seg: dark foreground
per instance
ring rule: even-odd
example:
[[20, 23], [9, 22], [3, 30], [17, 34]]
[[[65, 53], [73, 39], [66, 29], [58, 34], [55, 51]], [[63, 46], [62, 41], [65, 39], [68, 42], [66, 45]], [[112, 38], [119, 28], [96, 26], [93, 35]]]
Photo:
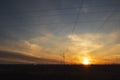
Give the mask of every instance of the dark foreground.
[[17, 79], [22, 80], [120, 80], [120, 65], [91, 65], [87, 66], [79, 65], [0, 65], [0, 80], [19, 80]]

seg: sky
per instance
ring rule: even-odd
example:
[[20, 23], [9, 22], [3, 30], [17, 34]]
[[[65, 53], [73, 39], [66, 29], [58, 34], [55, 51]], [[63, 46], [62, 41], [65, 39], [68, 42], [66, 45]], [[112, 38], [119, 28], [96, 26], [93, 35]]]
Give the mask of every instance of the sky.
[[120, 64], [120, 9], [120, 1], [118, 0], [0, 0], [0, 64], [24, 63], [48, 64], [62, 64], [64, 61], [69, 64], [81, 64], [84, 58], [88, 58], [89, 59], [91, 64]]

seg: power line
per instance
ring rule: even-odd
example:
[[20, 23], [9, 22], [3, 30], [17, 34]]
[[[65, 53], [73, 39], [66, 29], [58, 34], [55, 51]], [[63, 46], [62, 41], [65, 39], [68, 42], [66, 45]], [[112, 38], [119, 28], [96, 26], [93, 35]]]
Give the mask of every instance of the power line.
[[[83, 2], [83, 0], [81, 0], [81, 4], [79, 8], [77, 15], [76, 13], [76, 18], [73, 26], [72, 33], [73, 34], [75, 30], [76, 26], [78, 22], [79, 17], [81, 8], [82, 8]], [[68, 47], [63, 53], [63, 61], [65, 65], [66, 63], [66, 55], [65, 55], [68, 50]]]
[[[16, 15], [16, 17], [14, 14], [14, 18], [17, 19], [24, 17], [35, 18], [35, 19], [42, 18], [43, 16], [43, 20], [45, 18], [50, 18], [50, 19], [54, 18], [58, 16], [58, 17], [61, 16], [59, 17], [69, 16], [73, 16], [77, 15], [76, 13], [77, 11], [73, 13], [69, 12], [65, 13], [64, 12], [56, 14], [40, 14], [38, 15], [34, 14], [36, 15], [27, 13], [27, 15], [23, 16], [25, 15], [18, 15], [20, 16]], [[86, 13], [90, 15], [91, 14], [100, 14], [114, 12], [112, 11], [93, 11]], [[119, 14], [120, 10], [115, 10], [117, 11], [113, 11], [117, 13], [118, 12]], [[10, 17], [6, 15], [5, 17], [3, 16], [1, 16], [1, 18]], [[84, 11], [83, 13], [81, 12], [78, 13], [82, 15], [83, 14], [84, 16]], [[80, 16], [78, 16], [78, 17], [79, 17]], [[75, 23], [75, 22], [74, 21], [74, 23]], [[53, 24], [54, 24], [54, 23], [53, 22]]]
[[98, 28], [95, 32], [96, 33], [98, 33], [104, 26], [115, 13], [115, 9], [105, 20]]
[[[35, 23], [30, 24], [26, 23], [28, 24], [18, 24], [24, 26], [30, 25], [28, 26], [32, 25], [30, 26], [41, 25], [46, 25], [59, 24], [73, 24], [75, 22], [70, 22], [62, 23], [64, 22], [58, 23], [54, 22], [56, 23], [44, 23], [46, 24], [43, 23], [39, 24]], [[101, 22], [106, 20], [94, 20], [92, 21], [81, 21], [76, 23], [88, 23]], [[16, 24], [4, 24], [8, 26], [13, 25], [11, 26], [16, 26]], [[117, 20], [111, 20], [108, 22], [118, 21], [120, 19], [115, 19]]]
[[[77, 9], [79, 9], [77, 15], [76, 13], [76, 18], [73, 26], [72, 33], [73, 34], [75, 30], [77, 22], [78, 22], [80, 11], [82, 7], [83, 1], [84, 0], [81, 0], [81, 4], [79, 8]], [[63, 53], [63, 63], [66, 64], [65, 58], [66, 60], [66, 55], [65, 55], [68, 50], [67, 48]]]
[[[66, 10], [70, 9], [68, 10], [72, 9], [76, 9], [81, 7], [65, 7], [67, 8], [62, 8], [50, 9], [38, 9], [34, 10], [36, 9], [32, 10], [24, 10], [24, 12], [28, 12], [31, 11], [33, 12], [38, 11], [36, 12], [41, 11], [57, 11], [62, 10]], [[99, 8], [110, 7], [112, 7], [110, 6], [103, 5], [105, 6], [101, 5], [96, 5], [94, 6], [85, 6], [82, 8], [90, 8], [88, 9], [93, 8], [97, 8], [95, 7]], [[116, 4], [112, 6], [114, 6], [116, 6], [120, 7], [119, 3], [118, 5]]]
[[[110, 19], [115, 13], [115, 10], [113, 10], [113, 11], [105, 20], [97, 29], [95, 32], [96, 33], [100, 32], [99, 33], [101, 32], [99, 31], [103, 31], [101, 30], [106, 26], [104, 26]], [[102, 39], [98, 38], [98, 42], [99, 41]], [[92, 40], [94, 40], [93, 38]]]
[[[76, 7], [76, 8], [75, 7], [71, 7], [71, 8], [58, 8], [58, 9], [37, 9], [37, 10], [28, 10], [29, 11], [25, 10], [24, 12], [27, 12], [27, 14], [30, 12], [30, 13], [35, 12], [35, 13], [44, 13], [44, 10], [46, 14], [46, 11], [49, 13], [49, 12], [52, 12], [52, 11], [55, 12], [55, 11], [60, 11], [61, 10], [61, 11], [64, 11], [65, 10], [66, 11], [66, 10], [75, 10], [75, 9], [79, 9], [81, 6], [80, 7]], [[97, 7], [97, 8], [103, 8], [104, 11], [104, 7], [108, 7], [108, 6], [98, 6], [97, 5], [93, 7], [90, 6], [90, 7], [83, 7], [84, 8], [92, 9]], [[64, 15], [64, 14], [59, 14], [59, 13], [54, 15], [50, 15], [50, 16], [56, 16], [56, 15]], [[111, 10], [113, 7], [108, 9], [108, 12], [109, 12], [109, 9]], [[115, 5], [119, 7], [118, 5]], [[43, 15], [46, 16], [46, 15]], [[109, 6], [109, 7], [111, 7]], [[100, 10], [98, 9], [98, 10]], [[81, 1], [82, 2], [82, 1]], [[67, 15], [67, 14], [66, 14]], [[48, 15], [49, 16], [49, 15]]]
[[81, 0], [81, 5], [80, 5], [78, 13], [76, 15], [76, 19], [73, 26], [72, 33], [73, 35], [76, 28], [76, 26], [78, 22], [80, 14], [80, 11], [83, 5], [83, 0]]

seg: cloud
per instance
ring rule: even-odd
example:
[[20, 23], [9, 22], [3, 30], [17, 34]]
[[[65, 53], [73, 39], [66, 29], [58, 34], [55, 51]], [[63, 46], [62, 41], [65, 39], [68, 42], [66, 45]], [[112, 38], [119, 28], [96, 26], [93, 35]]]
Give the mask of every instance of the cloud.
[[[21, 40], [21, 39], [17, 41], [13, 41], [3, 42], [3, 45], [0, 45], [0, 50], [8, 51], [12, 52], [16, 52], [27, 55], [36, 57], [40, 57], [50, 59], [55, 59], [60, 60], [61, 58], [61, 54], [60, 50], [65, 48], [64, 47], [64, 46], [63, 39], [52, 34], [53, 33], [45, 32], [47, 33], [42, 33], [44, 34], [39, 36], [35, 37], [37, 36], [31, 38], [27, 40], [23, 40], [25, 39]], [[61, 44], [62, 42], [63, 44]]]
[[23, 53], [12, 52], [4, 51], [0, 51], [0, 63], [5, 63], [3, 64], [10, 63], [30, 63], [43, 64], [58, 64], [61, 63], [57, 60], [51, 59], [40, 58], [28, 55], [22, 54]]
[[[76, 34], [68, 35], [69, 40], [70, 38], [70, 43], [71, 49], [70, 47], [71, 53], [73, 49], [74, 54], [75, 52], [79, 54], [75, 54], [79, 56], [81, 56], [78, 58], [82, 58], [84, 56], [89, 56], [93, 58], [93, 62], [95, 63], [97, 61], [104, 63], [110, 62], [108, 63], [116, 61], [116, 59], [119, 59], [120, 59], [119, 55], [120, 51], [119, 52], [120, 44], [118, 40], [119, 40], [119, 33], [117, 32], [113, 32], [109, 34], [104, 33], [98, 34], [88, 33], [90, 34], [85, 33], [87, 34]], [[113, 55], [114, 56], [117, 55], [117, 57], [116, 58], [114, 57], [113, 59]], [[105, 60], [107, 61], [104, 61]]]
[[[41, 46], [37, 44], [32, 43], [27, 40], [20, 40], [22, 39], [15, 41], [11, 41], [11, 40], [6, 42], [6, 41], [1, 43], [0, 48], [0, 50], [9, 51], [14, 52], [18, 52], [24, 54], [31, 55], [34, 56], [32, 55], [37, 56], [37, 55], [33, 54], [39, 52], [38, 54], [39, 54], [42, 49], [42, 46]], [[39, 55], [39, 57], [40, 57], [40, 56]]]
[[[23, 55], [27, 55], [32, 56], [38, 58], [52, 59], [57, 60], [61, 60], [64, 58], [62, 57], [63, 53], [65, 53], [67, 57], [66, 56], [66, 61], [70, 63], [76, 63], [80, 61], [81, 61], [82, 57], [87, 56], [93, 58], [93, 62], [96, 62], [97, 59], [104, 62], [103, 60], [105, 59], [110, 60], [106, 58], [110, 57], [109, 58], [119, 53], [119, 34], [118, 32], [114, 32], [109, 34], [103, 33], [95, 34], [91, 33], [79, 34], [68, 34], [66, 37], [66, 34], [63, 38], [63, 36], [56, 36], [56, 35], [49, 32], [46, 32], [42, 35], [29, 38], [31, 39], [25, 40], [21, 40], [14, 42], [9, 43], [11, 42], [6, 43], [6, 45], [0, 46], [1, 47], [0, 49], [5, 51], [21, 53], [19, 54]], [[19, 62], [26, 62], [26, 60], [22, 61], [19, 59], [17, 59], [19, 57], [16, 57], [16, 59]], [[8, 60], [6, 59], [2, 59], [1, 57], [2, 61]], [[12, 61], [15, 61], [11, 59], [9, 59]], [[104, 56], [108, 56], [109, 57], [104, 57]], [[31, 62], [33, 61], [29, 61], [27, 62]]]
[[[98, 41], [95, 41], [95, 40], [98, 40], [100, 38], [100, 35], [94, 35], [94, 34], [81, 34], [81, 35], [73, 34], [73, 35], [68, 35], [68, 38], [71, 40], [71, 46], [73, 46], [73, 48], [75, 48], [79, 50], [79, 52], [84, 54], [84, 53], [88, 53], [92, 51], [102, 47], [103, 45], [100, 45]], [[96, 39], [94, 40], [94, 39]]]
[[107, 45], [107, 46], [110, 45], [118, 44], [118, 41], [117, 41], [119, 38], [119, 33], [113, 33], [115, 32], [108, 34], [103, 33], [99, 34], [88, 33], [84, 34], [78, 34], [68, 35], [68, 37], [72, 43], [73, 45], [77, 47], [78, 46], [79, 47], [88, 48], [92, 47], [90, 48], [101, 48]]

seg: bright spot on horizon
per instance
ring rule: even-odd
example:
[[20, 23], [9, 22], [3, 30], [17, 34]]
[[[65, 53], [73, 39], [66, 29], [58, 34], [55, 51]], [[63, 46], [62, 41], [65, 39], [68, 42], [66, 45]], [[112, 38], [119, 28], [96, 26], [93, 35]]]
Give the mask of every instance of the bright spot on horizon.
[[90, 63], [89, 58], [84, 58], [83, 61], [84, 66], [85, 65], [89, 65]]

